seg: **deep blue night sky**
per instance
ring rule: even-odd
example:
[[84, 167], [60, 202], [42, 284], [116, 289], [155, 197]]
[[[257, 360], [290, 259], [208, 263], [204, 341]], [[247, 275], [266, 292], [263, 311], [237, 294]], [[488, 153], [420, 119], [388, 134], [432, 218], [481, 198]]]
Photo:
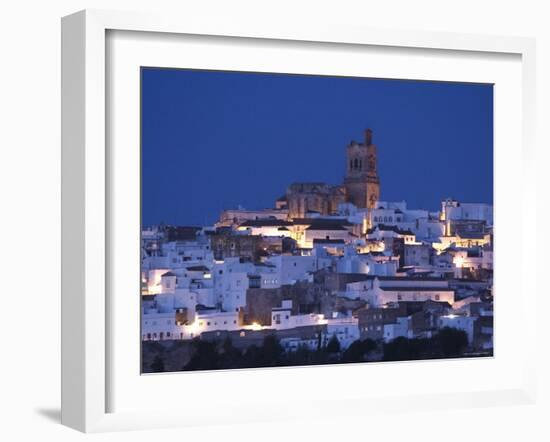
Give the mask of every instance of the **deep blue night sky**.
[[242, 73], [144, 68], [142, 72], [142, 221], [144, 225], [160, 223], [191, 225], [210, 224], [216, 221], [221, 210], [241, 206], [250, 209], [273, 207], [275, 199], [284, 194], [287, 186], [294, 181], [322, 181], [340, 185], [345, 174], [345, 148], [351, 139], [362, 141], [364, 128], [371, 127], [374, 132], [373, 140], [378, 148], [378, 166], [381, 183], [381, 200], [407, 201], [409, 208], [439, 209], [441, 199], [452, 197], [465, 202], [493, 202], [493, 87], [489, 85], [270, 74]]

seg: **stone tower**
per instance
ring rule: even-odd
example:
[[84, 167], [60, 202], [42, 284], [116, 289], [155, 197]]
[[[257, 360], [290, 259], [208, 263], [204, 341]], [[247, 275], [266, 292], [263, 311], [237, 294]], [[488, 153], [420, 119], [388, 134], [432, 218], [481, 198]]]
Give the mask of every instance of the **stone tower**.
[[372, 129], [366, 129], [364, 143], [358, 143], [354, 140], [347, 146], [346, 157], [346, 174], [344, 184], [346, 191], [346, 201], [352, 203], [359, 208], [374, 208], [380, 196], [380, 183], [377, 171], [377, 156], [376, 147], [372, 142]]

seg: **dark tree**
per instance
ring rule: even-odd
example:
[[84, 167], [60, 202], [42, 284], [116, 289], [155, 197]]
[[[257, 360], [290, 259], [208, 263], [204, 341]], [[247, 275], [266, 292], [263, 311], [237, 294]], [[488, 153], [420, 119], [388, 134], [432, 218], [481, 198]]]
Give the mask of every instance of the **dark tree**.
[[418, 359], [421, 358], [421, 346], [417, 339], [408, 339], [404, 337], [397, 337], [397, 338], [388, 343], [384, 343], [384, 360], [389, 361], [397, 361]]
[[220, 366], [223, 368], [239, 368], [243, 366], [244, 362], [242, 354], [240, 350], [234, 347], [231, 339], [228, 335], [221, 346], [221, 353], [220, 357], [221, 361]]
[[264, 337], [262, 352], [262, 366], [271, 366], [282, 365], [284, 362], [284, 356], [285, 352], [278, 339], [275, 335], [268, 335]]
[[308, 365], [314, 363], [314, 354], [318, 352], [312, 352], [308, 347], [304, 345], [300, 345], [294, 352], [289, 353], [288, 358], [289, 365]]
[[261, 359], [261, 350], [258, 346], [254, 345], [249, 345], [246, 349], [244, 353], [243, 362], [243, 367], [255, 367], [259, 366]]
[[220, 365], [220, 358], [216, 347], [216, 343], [212, 342], [203, 341], [197, 338], [193, 342], [194, 352], [192, 357], [188, 364], [183, 368], [186, 370], [208, 370], [220, 368], [225, 368]]
[[152, 372], [155, 373], [160, 373], [165, 371], [165, 367], [163, 358], [159, 355], [157, 354], [154, 359], [150, 366]]
[[453, 357], [462, 356], [468, 345], [468, 338], [465, 331], [449, 327], [443, 327], [433, 338], [440, 352], [443, 357]]
[[340, 343], [337, 338], [336, 335], [333, 335], [327, 345], [326, 350], [327, 352], [332, 354], [340, 352]]
[[369, 353], [377, 349], [377, 345], [376, 342], [370, 339], [363, 340], [365, 341], [358, 340], [354, 341], [344, 352], [342, 356], [342, 362], [361, 362], [365, 360], [365, 356]]

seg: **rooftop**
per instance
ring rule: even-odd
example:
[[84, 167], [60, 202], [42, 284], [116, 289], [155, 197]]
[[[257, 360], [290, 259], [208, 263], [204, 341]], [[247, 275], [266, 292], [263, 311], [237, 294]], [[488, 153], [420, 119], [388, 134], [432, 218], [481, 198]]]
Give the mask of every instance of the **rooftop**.
[[409, 287], [391, 286], [389, 287], [381, 287], [379, 288], [383, 291], [389, 291], [412, 292], [417, 292], [438, 291], [444, 291], [453, 292], [454, 290], [447, 287]]
[[315, 238], [317, 239], [313, 239], [313, 244], [341, 244], [341, 245], [345, 244], [345, 241], [342, 239], [319, 239]]
[[378, 224], [378, 225], [372, 228], [367, 230], [367, 234], [371, 234], [375, 232], [376, 230], [385, 231], [392, 231], [398, 234], [403, 235], [409, 235], [413, 236], [414, 235], [413, 231], [400, 229], [395, 225]]
[[289, 226], [293, 224], [289, 221], [270, 218], [265, 218], [267, 219], [262, 219], [248, 220], [239, 225], [242, 227], [274, 227]]
[[320, 224], [313, 224], [306, 228], [306, 230], [320, 230], [343, 231], [347, 230], [343, 225], [334, 223], [333, 224], [327, 223], [322, 223]]
[[203, 265], [197, 265], [199, 266], [194, 266], [186, 267], [187, 270], [192, 271], [198, 271], [209, 272], [210, 270], [209, 268]]
[[343, 218], [294, 218], [292, 224], [295, 225], [315, 225], [317, 226], [326, 224], [330, 225], [351, 226], [352, 224], [347, 219]]

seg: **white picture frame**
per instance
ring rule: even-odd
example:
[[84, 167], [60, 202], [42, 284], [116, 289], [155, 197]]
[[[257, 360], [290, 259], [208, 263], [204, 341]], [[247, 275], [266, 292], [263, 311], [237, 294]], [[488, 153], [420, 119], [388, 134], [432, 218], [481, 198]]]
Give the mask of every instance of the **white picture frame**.
[[[190, 17], [155, 16], [150, 14], [87, 10], [62, 18], [62, 350], [62, 424], [87, 432], [207, 424], [209, 419], [198, 412], [191, 415], [178, 411], [169, 410], [122, 412], [109, 411], [108, 396], [112, 387], [108, 373], [112, 356], [107, 338], [110, 316], [108, 296], [109, 276], [108, 244], [112, 239], [108, 227], [110, 195], [109, 188], [106, 122], [108, 86], [106, 82], [107, 45], [106, 36], [108, 31], [134, 31], [170, 34], [268, 39], [274, 41], [336, 43], [343, 45], [367, 45], [382, 48], [421, 48], [445, 51], [466, 51], [478, 54], [514, 54], [521, 57], [522, 88], [521, 131], [521, 155], [525, 183], [521, 190], [522, 220], [535, 219], [534, 174], [530, 174], [535, 148], [534, 116], [535, 100], [535, 41], [528, 38], [381, 30], [369, 28], [353, 28], [325, 23], [298, 27], [293, 25], [240, 21], [221, 23]], [[534, 403], [536, 388], [536, 366], [535, 339], [526, 342], [524, 369], [521, 386], [496, 390], [403, 397], [396, 391], [389, 391], [387, 397], [379, 397], [374, 405], [370, 400], [360, 401], [334, 393], [324, 401], [317, 400], [317, 412], [332, 400], [338, 400], [341, 405], [341, 413], [369, 414], [375, 410], [433, 409], [467, 407], [474, 401], [481, 405], [489, 406], [504, 403], [523, 404]], [[536, 302], [534, 279], [522, 278], [522, 305]], [[309, 417], [308, 411], [270, 409], [276, 420], [290, 416]], [[527, 336], [534, 336], [536, 324], [520, 317]], [[524, 257], [533, 252], [534, 245], [525, 241], [520, 253]], [[265, 419], [265, 414], [252, 412], [246, 419], [253, 421]], [[232, 421], [231, 413], [227, 412], [225, 418], [228, 423]], [[248, 404], [243, 403], [239, 406], [244, 410]], [[284, 376], [292, 376], [289, 368]]]

